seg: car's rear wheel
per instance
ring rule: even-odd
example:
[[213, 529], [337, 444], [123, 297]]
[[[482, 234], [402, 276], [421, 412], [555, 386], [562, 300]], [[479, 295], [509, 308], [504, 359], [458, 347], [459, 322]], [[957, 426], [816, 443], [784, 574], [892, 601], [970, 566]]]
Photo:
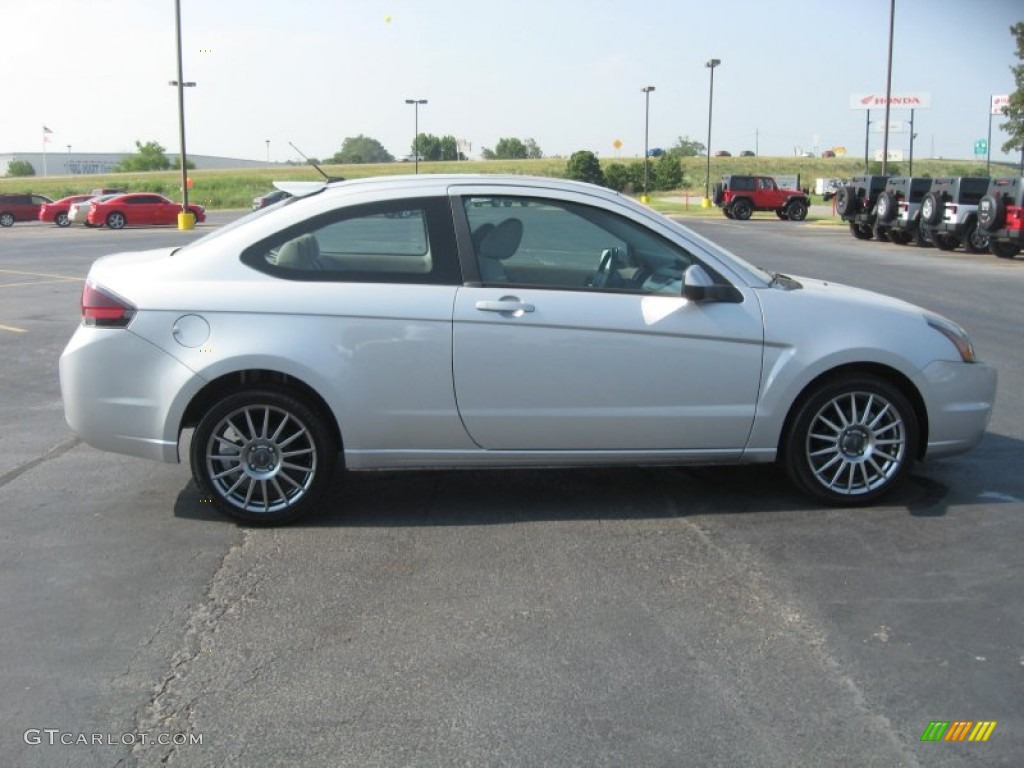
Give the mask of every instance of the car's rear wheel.
[[126, 218], [121, 212], [111, 212], [106, 218], [106, 224], [111, 229], [121, 229], [125, 227], [126, 223]]
[[913, 240], [918, 247], [932, 247], [933, 243], [927, 231], [922, 228], [918, 225], [915, 229], [913, 235]]
[[780, 220], [787, 220], [789, 217], [785, 209], [776, 209], [775, 212], [777, 216]]
[[936, 233], [932, 235], [932, 241], [939, 250], [948, 251], [954, 250], [959, 244], [958, 240], [954, 237]]
[[964, 235], [964, 247], [966, 252], [977, 254], [988, 252], [989, 248], [989, 235], [981, 230], [976, 220], [972, 220], [967, 225]]
[[851, 221], [849, 225], [851, 234], [856, 238], [862, 240], [870, 240], [873, 236], [873, 229], [869, 226], [861, 225]]
[[734, 217], [729, 207], [723, 207], [722, 209], [724, 214], [726, 218], [731, 219], [735, 218]]
[[785, 212], [788, 218], [793, 221], [802, 221], [806, 219], [808, 212], [808, 208], [807, 204], [799, 200], [793, 200], [786, 207]]
[[887, 229], [876, 225], [873, 231], [874, 237], [880, 242], [889, 242], [890, 240], [889, 234]]
[[337, 460], [337, 447], [321, 415], [304, 401], [278, 390], [262, 389], [231, 394], [215, 404], [201, 419], [193, 437], [190, 457], [193, 476], [199, 489], [226, 515], [246, 522], [278, 524], [294, 520], [313, 509], [329, 485]]
[[849, 378], [836, 378], [821, 385], [798, 406], [788, 432], [782, 454], [787, 472], [797, 486], [817, 499], [833, 505], [851, 505], [868, 503], [887, 492], [905, 476], [912, 464], [918, 438], [918, 425], [915, 411], [908, 400], [899, 389], [882, 378], [865, 374]]
[[56, 214], [55, 219], [55, 224], [59, 227], [66, 227], [70, 226], [71, 222], [69, 217], [67, 213], [61, 212]]
[[732, 207], [733, 218], [740, 220], [746, 220], [750, 218], [753, 212], [753, 208], [750, 202], [745, 199], [740, 199], [733, 202]]
[[0, 214], [0, 227], [8, 227], [12, 226], [15, 220], [13, 214], [8, 213]]
[[990, 251], [999, 258], [1013, 259], [1020, 251], [1020, 245], [1011, 242], [990, 240], [989, 247]]

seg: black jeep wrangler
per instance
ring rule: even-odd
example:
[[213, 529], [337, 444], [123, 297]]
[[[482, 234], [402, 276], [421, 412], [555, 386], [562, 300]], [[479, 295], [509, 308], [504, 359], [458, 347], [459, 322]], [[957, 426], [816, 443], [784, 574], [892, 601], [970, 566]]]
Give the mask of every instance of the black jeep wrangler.
[[840, 188], [836, 196], [836, 210], [844, 221], [849, 223], [851, 234], [858, 239], [870, 239], [874, 237], [884, 241], [888, 239], [886, 232], [876, 228], [877, 213], [875, 207], [878, 197], [885, 189], [889, 176], [869, 175], [851, 178], [849, 184]]
[[1001, 258], [1014, 258], [1021, 250], [1024, 240], [1024, 179], [1017, 177], [991, 179], [986, 193], [981, 199], [978, 206], [977, 215], [979, 229], [989, 237], [989, 248], [992, 253]]
[[989, 238], [985, 232], [979, 229], [977, 213], [980, 201], [988, 191], [990, 179], [986, 177], [947, 177], [934, 179], [931, 188], [921, 202], [920, 226], [939, 249], [952, 250], [962, 244], [967, 252], [979, 254], [988, 250]]
[[931, 244], [919, 227], [920, 217], [920, 208], [924, 197], [931, 189], [932, 179], [927, 177], [892, 177], [888, 181], [883, 192], [879, 194], [876, 203], [876, 231], [883, 231], [891, 242], [902, 245], [913, 241], [920, 246], [927, 246]]

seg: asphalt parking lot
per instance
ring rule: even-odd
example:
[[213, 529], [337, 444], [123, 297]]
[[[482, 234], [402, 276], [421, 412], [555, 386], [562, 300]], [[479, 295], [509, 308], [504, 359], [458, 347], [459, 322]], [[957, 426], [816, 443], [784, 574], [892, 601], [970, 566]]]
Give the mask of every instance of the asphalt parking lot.
[[[184, 467], [100, 453], [80, 443], [64, 425], [55, 366], [78, 321], [80, 285], [92, 260], [106, 253], [184, 242], [232, 217], [218, 212], [194, 234], [165, 229], [110, 231], [19, 225], [0, 232], [0, 502], [5, 519], [0, 546], [0, 763], [16, 766], [378, 766], [487, 765], [672, 766], [1017, 766], [1024, 751], [1024, 433], [1024, 261], [855, 241], [844, 228], [766, 220], [701, 219], [690, 222], [698, 231], [765, 268], [848, 283], [904, 298], [949, 316], [970, 330], [981, 357], [997, 366], [1001, 384], [989, 433], [970, 454], [918, 467], [909, 483], [882, 506], [849, 510], [820, 509], [793, 490], [773, 467], [491, 472], [419, 472], [355, 475], [337, 480], [320, 515], [283, 529], [241, 528], [205, 508]], [[985, 743], [921, 742], [930, 721], [997, 721]]]

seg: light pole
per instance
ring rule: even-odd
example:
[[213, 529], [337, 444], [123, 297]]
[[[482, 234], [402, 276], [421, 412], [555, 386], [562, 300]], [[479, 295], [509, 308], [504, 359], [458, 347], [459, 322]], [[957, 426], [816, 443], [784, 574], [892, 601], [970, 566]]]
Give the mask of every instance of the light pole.
[[645, 204], [649, 203], [648, 189], [649, 175], [649, 151], [648, 147], [649, 137], [649, 105], [650, 93], [655, 90], [655, 86], [647, 86], [641, 89], [645, 94], [645, 129], [644, 152], [644, 175], [643, 194], [640, 201]]
[[429, 102], [425, 99], [406, 99], [404, 103], [413, 105], [415, 114], [414, 118], [415, 122], [414, 135], [414, 151], [415, 173], [418, 174], [419, 151], [418, 146], [418, 139], [419, 135], [418, 124], [418, 111], [420, 104], [424, 105]]
[[269, 164], [270, 160], [270, 139], [266, 139], [265, 141], [266, 145], [266, 155], [267, 161]]
[[195, 87], [195, 82], [184, 82], [183, 77], [181, 24], [180, 0], [175, 0], [175, 17], [177, 48], [177, 80], [173, 80], [168, 83], [178, 89], [178, 101], [180, 148], [180, 159], [183, 197], [182, 210], [178, 217], [178, 229], [183, 230], [190, 230], [194, 228], [194, 219], [189, 212], [188, 201], [187, 169], [184, 112], [184, 87]]
[[710, 167], [713, 96], [714, 69], [721, 64], [721, 60], [713, 58], [706, 62], [705, 66], [710, 69], [709, 107], [708, 122], [708, 139], [707, 137], [706, 163], [705, 194], [702, 203], [702, 207], [707, 208], [711, 207], [711, 202], [709, 194], [710, 190]]

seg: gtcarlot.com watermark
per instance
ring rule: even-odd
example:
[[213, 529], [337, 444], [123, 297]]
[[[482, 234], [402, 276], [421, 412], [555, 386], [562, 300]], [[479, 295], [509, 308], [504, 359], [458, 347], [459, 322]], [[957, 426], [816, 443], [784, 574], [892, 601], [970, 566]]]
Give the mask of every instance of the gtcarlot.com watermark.
[[141, 745], [178, 746], [203, 745], [203, 734], [187, 733], [168, 733], [128, 732], [124, 733], [70, 732], [52, 728], [31, 728], [24, 731], [23, 740], [27, 745], [104, 746], [130, 746]]

